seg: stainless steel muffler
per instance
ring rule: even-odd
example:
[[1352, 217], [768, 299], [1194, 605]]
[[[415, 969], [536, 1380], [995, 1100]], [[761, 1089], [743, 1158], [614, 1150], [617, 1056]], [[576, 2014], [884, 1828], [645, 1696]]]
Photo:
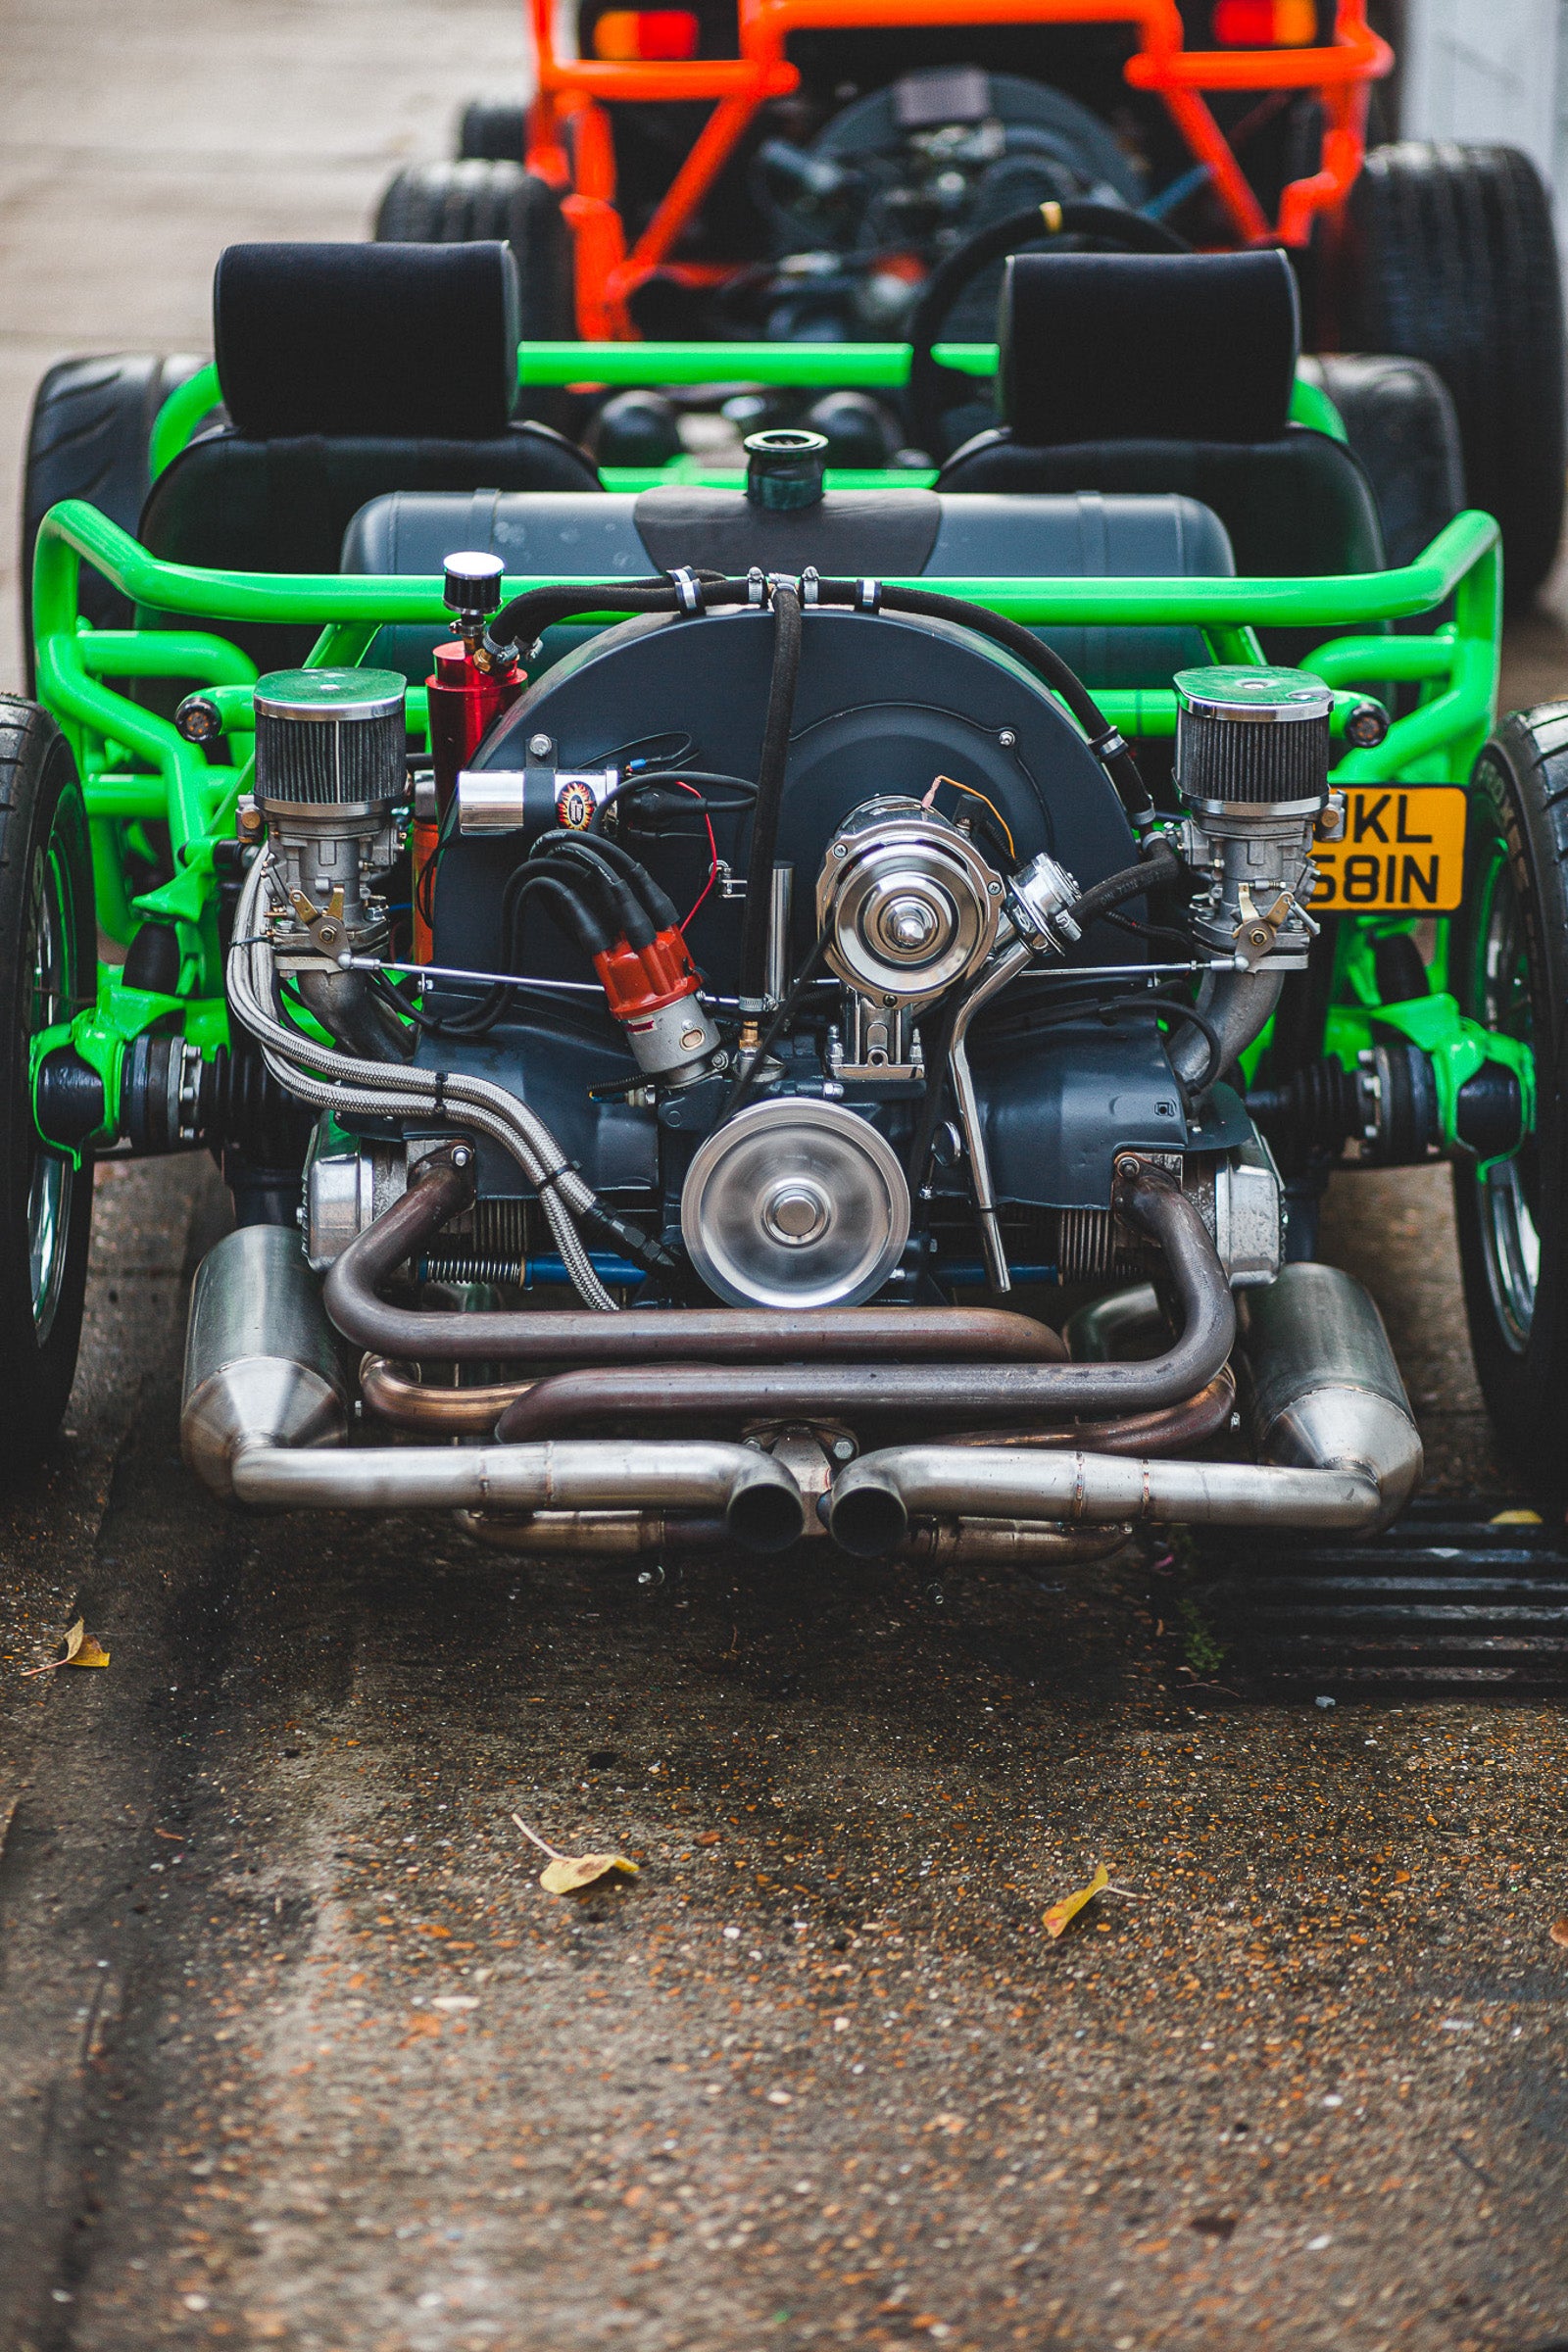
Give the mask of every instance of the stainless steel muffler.
[[1286, 1267], [1274, 1285], [1245, 1296], [1243, 1348], [1255, 1465], [1124, 1457], [1086, 1451], [1041, 1452], [932, 1444], [883, 1449], [861, 1457], [836, 1479], [828, 1502], [829, 1531], [843, 1549], [862, 1557], [885, 1554], [904, 1543], [911, 1520], [945, 1514], [1107, 1525], [1143, 1520], [1361, 1532], [1385, 1526], [1420, 1483], [1422, 1446], [1381, 1318], [1364, 1289], [1341, 1269], [1302, 1262]]
[[186, 1462], [216, 1494], [251, 1504], [326, 1509], [393, 1510], [425, 1507], [489, 1511], [675, 1511], [721, 1517], [731, 1542], [760, 1553], [781, 1552], [802, 1535], [806, 1510], [799, 1487], [782, 1463], [747, 1445], [710, 1442], [555, 1441], [485, 1446], [347, 1447], [346, 1389], [334, 1337], [296, 1232], [255, 1225], [225, 1236], [205, 1258], [192, 1288], [180, 1434]]

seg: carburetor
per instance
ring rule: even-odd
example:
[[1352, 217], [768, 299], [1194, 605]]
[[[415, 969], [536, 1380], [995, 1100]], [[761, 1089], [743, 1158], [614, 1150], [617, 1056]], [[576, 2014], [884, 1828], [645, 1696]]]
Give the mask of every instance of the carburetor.
[[1181, 839], [1185, 858], [1198, 872], [1211, 875], [1208, 890], [1191, 903], [1192, 925], [1204, 946], [1233, 956], [1238, 969], [1303, 970], [1317, 926], [1306, 911], [1317, 876], [1310, 857], [1315, 836], [1333, 837], [1344, 811], [1328, 785], [1331, 690], [1311, 673], [1290, 668], [1220, 666], [1183, 670], [1173, 678], [1178, 708], [1175, 781], [1187, 812]]
[[295, 918], [274, 932], [275, 949], [285, 965], [325, 963], [335, 969], [344, 952], [363, 952], [386, 937], [385, 906], [370, 885], [394, 863], [400, 846], [395, 810], [407, 788], [406, 686], [401, 674], [384, 670], [324, 668], [270, 673], [256, 686], [256, 803], [270, 841], [276, 871]]

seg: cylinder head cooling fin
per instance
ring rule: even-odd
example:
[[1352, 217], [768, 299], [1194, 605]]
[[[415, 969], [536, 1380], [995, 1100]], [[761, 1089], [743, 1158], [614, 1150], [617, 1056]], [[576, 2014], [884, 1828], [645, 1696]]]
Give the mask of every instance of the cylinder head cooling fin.
[[1200, 808], [1225, 805], [1320, 806], [1327, 797], [1330, 756], [1329, 723], [1334, 701], [1328, 686], [1308, 672], [1288, 668], [1225, 666], [1182, 670], [1174, 678], [1178, 706], [1176, 778], [1184, 799]]
[[407, 738], [405, 713], [406, 684], [400, 673], [377, 669], [324, 668], [274, 672], [260, 680], [255, 691], [257, 799], [265, 806], [366, 806], [396, 800], [405, 790]]

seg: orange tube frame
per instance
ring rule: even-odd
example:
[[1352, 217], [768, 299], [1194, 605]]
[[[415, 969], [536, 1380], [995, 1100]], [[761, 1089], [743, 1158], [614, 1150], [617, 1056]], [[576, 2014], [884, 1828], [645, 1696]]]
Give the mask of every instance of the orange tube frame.
[[[795, 90], [800, 75], [784, 55], [788, 35], [796, 29], [987, 24], [1127, 24], [1140, 40], [1123, 73], [1129, 87], [1158, 96], [1198, 163], [1204, 165], [1239, 244], [1305, 244], [1317, 215], [1338, 212], [1362, 166], [1369, 84], [1392, 71], [1394, 53], [1366, 23], [1365, 0], [1339, 0], [1332, 43], [1293, 49], [1188, 51], [1176, 0], [738, 0], [739, 55], [733, 59], [616, 63], [560, 57], [555, 49], [552, 0], [528, 0], [537, 61], [537, 94], [530, 114], [527, 166], [564, 192], [564, 211], [574, 235], [577, 329], [588, 340], [633, 339], [626, 303], [637, 286], [666, 265], [688, 279], [722, 279], [723, 268], [668, 265], [668, 257], [765, 101]], [[1283, 189], [1277, 221], [1270, 224], [1203, 93], [1282, 90], [1313, 91], [1326, 115], [1320, 169]], [[629, 252], [616, 205], [613, 138], [603, 101], [672, 102], [712, 100], [712, 112], [646, 228]]]

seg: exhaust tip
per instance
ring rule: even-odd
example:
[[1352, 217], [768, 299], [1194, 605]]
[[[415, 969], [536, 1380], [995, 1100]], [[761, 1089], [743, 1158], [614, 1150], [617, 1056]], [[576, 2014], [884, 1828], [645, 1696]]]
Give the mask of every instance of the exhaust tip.
[[908, 1517], [905, 1502], [893, 1487], [875, 1475], [850, 1469], [832, 1490], [828, 1501], [828, 1526], [833, 1541], [852, 1557], [870, 1558], [884, 1556], [898, 1547], [907, 1535]]
[[806, 1525], [805, 1500], [793, 1479], [767, 1456], [760, 1456], [755, 1470], [741, 1473], [732, 1491], [725, 1515], [728, 1536], [738, 1546], [762, 1556], [782, 1553], [802, 1538]]

